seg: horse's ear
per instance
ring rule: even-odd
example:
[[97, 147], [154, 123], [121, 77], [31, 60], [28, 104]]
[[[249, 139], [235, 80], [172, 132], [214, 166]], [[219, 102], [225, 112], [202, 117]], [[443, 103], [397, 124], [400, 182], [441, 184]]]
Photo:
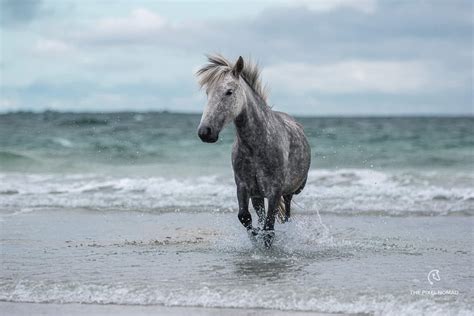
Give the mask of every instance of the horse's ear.
[[238, 78], [242, 71], [244, 67], [244, 62], [242, 57], [240, 55], [232, 70], [232, 74], [237, 78]]

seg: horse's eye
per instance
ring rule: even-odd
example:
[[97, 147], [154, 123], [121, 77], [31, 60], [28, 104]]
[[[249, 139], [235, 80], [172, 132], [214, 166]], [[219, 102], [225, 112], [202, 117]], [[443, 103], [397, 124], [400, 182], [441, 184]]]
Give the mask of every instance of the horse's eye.
[[232, 95], [233, 91], [230, 89], [228, 90], [227, 90], [225, 94], [228, 96]]

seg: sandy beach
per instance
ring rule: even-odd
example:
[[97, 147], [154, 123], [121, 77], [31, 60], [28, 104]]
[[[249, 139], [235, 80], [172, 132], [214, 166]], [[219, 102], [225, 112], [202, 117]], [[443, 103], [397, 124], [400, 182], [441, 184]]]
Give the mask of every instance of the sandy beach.
[[[346, 217], [323, 215], [324, 225], [316, 215], [295, 215], [292, 223], [278, 226], [276, 240], [272, 250], [253, 244], [237, 224], [234, 214], [185, 213], [101, 212], [86, 210], [43, 210], [33, 212], [2, 214], [2, 264], [0, 288], [0, 298], [9, 314], [27, 314], [36, 309], [50, 315], [83, 313], [83, 307], [96, 314], [120, 312], [126, 314], [163, 312], [178, 316], [189, 311], [205, 315], [224, 312], [229, 314], [248, 315], [279, 312], [282, 316], [298, 311], [308, 311], [328, 313], [396, 314], [410, 311], [467, 312], [473, 294], [469, 275], [472, 262], [470, 240], [457, 238], [472, 233], [472, 218], [460, 216], [442, 217], [382, 217], [364, 216]], [[440, 271], [441, 280], [435, 284], [428, 283], [427, 275], [433, 268]], [[417, 294], [416, 290], [450, 290], [457, 292], [438, 295]], [[201, 306], [218, 308], [186, 308], [184, 306]], [[171, 308], [161, 306], [180, 306], [184, 308]], [[25, 302], [36, 302], [45, 304], [29, 304]]]

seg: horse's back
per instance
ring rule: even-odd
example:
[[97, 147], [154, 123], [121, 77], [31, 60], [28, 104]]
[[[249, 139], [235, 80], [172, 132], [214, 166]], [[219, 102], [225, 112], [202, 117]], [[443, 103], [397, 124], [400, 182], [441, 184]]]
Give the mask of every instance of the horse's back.
[[310, 150], [304, 130], [303, 126], [291, 116], [289, 114], [282, 112], [277, 111], [273, 111], [276, 116], [283, 124], [285, 128], [290, 135], [292, 139], [297, 138], [300, 142], [304, 143], [305, 146], [307, 150]]
[[277, 111], [273, 111], [274, 114], [281, 120], [286, 124], [294, 127], [303, 131], [303, 126], [298, 122], [291, 116], [288, 114], [284, 112]]

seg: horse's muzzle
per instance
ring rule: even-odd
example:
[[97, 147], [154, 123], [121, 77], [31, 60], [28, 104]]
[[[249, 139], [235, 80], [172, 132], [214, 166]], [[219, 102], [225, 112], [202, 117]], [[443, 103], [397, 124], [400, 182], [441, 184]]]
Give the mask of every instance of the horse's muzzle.
[[204, 126], [200, 126], [198, 130], [198, 135], [203, 142], [212, 143], [216, 142], [218, 139], [218, 133], [215, 133], [212, 129], [211, 127], [203, 125]]

